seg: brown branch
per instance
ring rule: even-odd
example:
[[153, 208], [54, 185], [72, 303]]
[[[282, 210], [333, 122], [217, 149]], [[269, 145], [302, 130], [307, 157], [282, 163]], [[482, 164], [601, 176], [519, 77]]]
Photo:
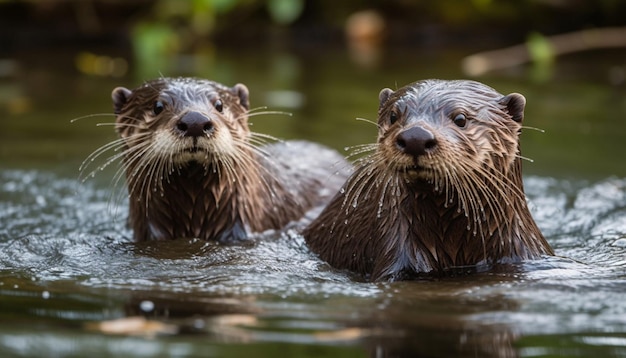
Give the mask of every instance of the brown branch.
[[[545, 40], [549, 47], [551, 56], [554, 57], [570, 53], [590, 50], [602, 48], [609, 48], [626, 47], [626, 27], [616, 27], [614, 28], [607, 28], [583, 30], [554, 36], [546, 37]], [[491, 71], [517, 66], [534, 60], [531, 50], [529, 48], [530, 42], [496, 50], [478, 53], [467, 57], [462, 60], [462, 67], [465, 74], [472, 76], [478, 76]]]

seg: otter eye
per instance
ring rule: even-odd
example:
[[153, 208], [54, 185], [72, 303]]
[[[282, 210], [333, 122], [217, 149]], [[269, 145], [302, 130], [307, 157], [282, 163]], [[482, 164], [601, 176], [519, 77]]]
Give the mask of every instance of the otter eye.
[[159, 115], [164, 109], [164, 105], [162, 101], [157, 101], [154, 103], [153, 112], [155, 115]]
[[390, 124], [394, 124], [397, 121], [398, 117], [397, 113], [394, 111], [393, 110], [390, 114], [389, 119]]
[[221, 113], [223, 112], [223, 104], [221, 100], [219, 99], [215, 101], [214, 106], [217, 111]]
[[466, 116], [464, 114], [460, 113], [461, 114], [457, 114], [454, 118], [453, 121], [457, 126], [462, 128], [466, 126], [467, 120]]

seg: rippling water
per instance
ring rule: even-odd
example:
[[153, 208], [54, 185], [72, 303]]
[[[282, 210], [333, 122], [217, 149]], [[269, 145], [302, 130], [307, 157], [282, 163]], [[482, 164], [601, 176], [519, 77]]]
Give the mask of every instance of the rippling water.
[[[626, 356], [626, 168], [623, 164], [626, 104], [623, 87], [609, 86], [600, 75], [624, 61], [609, 56], [569, 57], [560, 60], [551, 81], [530, 84], [520, 70], [480, 80], [504, 93], [521, 92], [528, 100], [524, 125], [543, 128], [544, 132], [525, 130], [522, 136], [522, 153], [536, 161], [524, 164], [526, 189], [534, 217], [558, 256], [468, 276], [394, 283], [364, 283], [346, 273], [333, 270], [310, 253], [295, 230], [264, 233], [257, 243], [246, 246], [223, 246], [192, 240], [134, 244], [126, 224], [127, 203], [117, 199], [108, 181], [114, 176], [106, 171], [83, 183], [78, 180], [77, 167], [88, 154], [114, 137], [111, 126], [97, 127], [93, 123], [112, 121], [112, 115], [88, 117], [70, 125], [71, 118], [111, 111], [110, 92], [117, 85], [137, 86], [143, 79], [106, 79], [62, 73], [58, 68], [29, 68], [0, 92], [0, 103], [15, 93], [23, 112], [0, 117], [0, 357], [71, 357], [294, 356], [298, 357], [407, 356], [529, 357], [558, 356], [597, 357]], [[374, 141], [376, 127], [353, 118], [375, 119], [378, 93], [382, 87], [395, 87], [423, 78], [460, 78], [458, 53], [389, 51], [378, 68], [361, 69], [344, 54], [325, 50], [302, 57], [272, 49], [264, 54], [255, 49], [245, 54], [221, 54], [199, 75], [228, 84], [243, 82], [250, 88], [252, 105], [293, 112], [293, 117], [254, 117], [254, 130], [283, 138], [306, 138], [339, 148]], [[285, 108], [271, 102], [282, 93], [298, 94], [301, 107]]]
[[[43, 171], [7, 170], [0, 172], [0, 216], [4, 225], [0, 230], [0, 353], [19, 356], [60, 355], [83, 356], [90, 352], [100, 355], [180, 356], [207, 352], [269, 355], [288, 346], [301, 356], [324, 354], [341, 356], [422, 354], [426, 356], [457, 354], [464, 356], [542, 356], [556, 354], [587, 356], [626, 356], [626, 180], [614, 178], [593, 182], [527, 176], [525, 182], [534, 215], [558, 256], [465, 277], [386, 284], [363, 283], [330, 268], [309, 253], [297, 232], [266, 233], [254, 246], [223, 246], [192, 240], [134, 244], [125, 223], [126, 204], [111, 205], [111, 194], [106, 185], [80, 182]], [[126, 316], [121, 328], [111, 328], [105, 324]], [[163, 339], [148, 339], [157, 335]]]

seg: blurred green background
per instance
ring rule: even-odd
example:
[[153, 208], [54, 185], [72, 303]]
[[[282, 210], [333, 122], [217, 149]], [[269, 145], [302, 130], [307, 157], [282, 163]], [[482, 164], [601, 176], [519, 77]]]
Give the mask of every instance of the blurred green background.
[[[186, 0], [0, 1], [0, 164], [12, 167], [61, 167], [72, 173], [87, 153], [115, 137], [111, 127], [95, 127], [97, 122], [111, 122], [110, 90], [119, 85], [134, 87], [151, 78], [162, 76], [202, 76], [231, 85], [241, 81], [250, 87], [252, 105], [292, 112], [292, 117], [255, 118], [253, 130], [269, 133], [282, 138], [308, 138], [340, 149], [373, 140], [375, 128], [354, 118], [376, 119], [377, 93], [382, 87], [397, 87], [424, 78], [470, 78], [485, 82], [501, 92], [520, 92], [528, 98], [526, 126], [539, 127], [546, 132], [526, 131], [523, 138], [523, 153], [536, 160], [525, 171], [550, 176], [602, 177], [626, 174], [620, 161], [626, 136], [624, 90], [626, 78], [626, 1], [617, 0], [581, 1], [535, 0], [357, 1], [301, 0]], [[110, 114], [86, 118], [70, 125], [71, 119], [93, 114]]]

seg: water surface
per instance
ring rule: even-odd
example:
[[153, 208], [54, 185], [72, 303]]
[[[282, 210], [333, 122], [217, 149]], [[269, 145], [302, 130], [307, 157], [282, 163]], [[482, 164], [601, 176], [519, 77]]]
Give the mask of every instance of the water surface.
[[[0, 122], [0, 356], [267, 356], [556, 356], [626, 356], [626, 169], [622, 163], [626, 133], [625, 88], [612, 86], [605, 76], [617, 62], [612, 52], [594, 62], [599, 66], [590, 74], [588, 58], [566, 57], [546, 83], [529, 82], [523, 69], [478, 79], [505, 93], [517, 91], [528, 97], [525, 124], [545, 131], [524, 130], [521, 150], [535, 162], [525, 164], [525, 186], [534, 217], [558, 256], [469, 276], [395, 283], [367, 283], [327, 266], [308, 251], [296, 230], [266, 233], [255, 245], [230, 247], [193, 240], [134, 244], [125, 223], [127, 204], [116, 197], [110, 182], [115, 170], [106, 170], [84, 182], [79, 179], [78, 166], [91, 151], [115, 137], [111, 127], [94, 125], [114, 120], [109, 114], [69, 123], [71, 119], [94, 113], [111, 113], [109, 92], [117, 85], [137, 86], [142, 80], [131, 77], [117, 80], [80, 76], [50, 67], [23, 73], [4, 84], [2, 102], [11, 103], [21, 97], [27, 105], [21, 109], [9, 106]], [[264, 105], [293, 112], [293, 116], [255, 117], [253, 129], [283, 138], [309, 138], [338, 149], [375, 140], [375, 127], [354, 118], [375, 119], [378, 91], [383, 87], [396, 87], [425, 77], [458, 78], [459, 54], [445, 53], [389, 55], [376, 69], [363, 69], [350, 62], [347, 54], [333, 52], [323, 55], [267, 54], [258, 63], [241, 54], [221, 54], [207, 67], [192, 73], [230, 84], [245, 82], [251, 90], [252, 107]]]

